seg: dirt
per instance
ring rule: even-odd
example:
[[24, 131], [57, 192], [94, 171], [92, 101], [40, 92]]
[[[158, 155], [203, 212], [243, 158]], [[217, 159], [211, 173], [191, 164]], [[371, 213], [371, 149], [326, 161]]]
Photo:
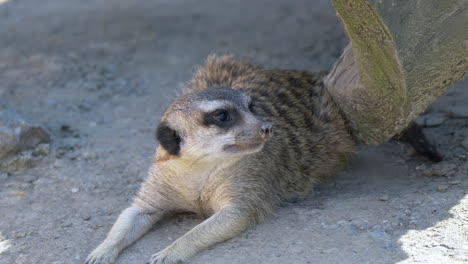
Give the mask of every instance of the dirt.
[[[33, 167], [10, 173], [0, 173], [0, 264], [83, 263], [88, 253], [102, 241], [121, 210], [128, 206], [144, 177], [155, 148], [154, 131], [160, 115], [183, 82], [187, 81], [194, 69], [209, 53], [230, 53], [268, 67], [303, 69], [313, 71], [330, 69], [347, 42], [341, 26], [328, 0], [266, 1], [203, 0], [151, 1], [101, 0], [63, 1], [59, 0], [0, 0], [0, 99], [49, 130], [51, 137], [50, 153]], [[468, 263], [468, 155], [465, 141], [468, 137], [468, 119], [450, 113], [466, 113], [468, 98], [468, 81], [451, 87], [425, 114], [439, 119], [424, 130], [446, 157], [442, 164], [434, 164], [414, 154], [410, 147], [400, 142], [391, 142], [375, 147], [361, 147], [349, 162], [349, 168], [338, 176], [335, 182], [321, 184], [309, 198], [278, 209], [275, 215], [239, 236], [198, 255], [189, 263], [294, 263]], [[147, 235], [126, 250], [117, 263], [144, 263], [155, 253], [202, 221], [190, 215], [161, 222]]]

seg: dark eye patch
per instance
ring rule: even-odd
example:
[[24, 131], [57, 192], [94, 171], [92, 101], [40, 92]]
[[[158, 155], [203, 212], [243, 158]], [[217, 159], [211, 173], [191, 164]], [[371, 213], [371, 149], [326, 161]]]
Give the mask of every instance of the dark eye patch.
[[231, 108], [227, 108], [229, 109], [218, 109], [214, 111], [206, 113], [203, 114], [203, 125], [208, 126], [213, 126], [213, 125], [218, 127], [228, 129], [234, 125], [236, 124], [240, 117], [239, 113], [235, 109]]
[[253, 100], [249, 103], [248, 107], [250, 112], [255, 113], [256, 113], [255, 110], [255, 102]]
[[165, 121], [161, 122], [157, 129], [156, 134], [157, 139], [163, 148], [164, 148], [172, 155], [178, 155], [180, 151], [181, 147], [180, 147], [182, 139], [177, 131], [169, 127], [169, 126]]
[[249, 111], [254, 114], [258, 114], [257, 109], [258, 111], [258, 106], [260, 105], [256, 104], [259, 102], [257, 97], [255, 96], [250, 96], [251, 99], [248, 106]]

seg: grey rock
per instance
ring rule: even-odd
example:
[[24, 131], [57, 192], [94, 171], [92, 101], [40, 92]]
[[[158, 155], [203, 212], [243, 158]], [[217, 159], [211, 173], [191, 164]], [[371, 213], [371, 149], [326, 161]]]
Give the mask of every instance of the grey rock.
[[87, 221], [91, 219], [91, 216], [89, 215], [85, 215], [81, 218], [85, 221]]
[[385, 194], [379, 197], [379, 201], [388, 201], [389, 199], [389, 195]]
[[320, 250], [322, 254], [330, 254], [339, 250], [336, 248], [328, 248], [326, 249], [322, 249]]
[[459, 105], [451, 108], [448, 115], [450, 118], [459, 119], [463, 119], [468, 118], [468, 108], [467, 106], [463, 106]]
[[45, 129], [30, 122], [15, 112], [11, 107], [0, 101], [0, 161], [17, 154], [22, 151], [34, 148], [40, 144], [49, 142], [50, 138]]
[[424, 126], [425, 122], [425, 117], [427, 116], [423, 115], [421, 115], [417, 117], [414, 120], [414, 122], [420, 126]]
[[32, 149], [23, 151], [16, 155], [10, 157], [4, 158], [6, 159], [0, 161], [0, 171], [9, 172], [13, 172], [19, 169], [23, 168], [32, 167], [36, 162], [40, 161], [43, 157], [48, 155], [50, 148], [50, 144], [41, 144], [34, 149]]
[[418, 125], [425, 127], [436, 127], [441, 125], [446, 119], [447, 118], [443, 115], [439, 114], [430, 114], [426, 115], [422, 115], [416, 118], [415, 121]]
[[0, 164], [0, 170], [7, 172], [12, 172], [22, 168], [32, 167], [34, 159], [33, 155], [32, 155], [31, 151], [24, 151], [19, 154], [9, 158], [4, 159]]

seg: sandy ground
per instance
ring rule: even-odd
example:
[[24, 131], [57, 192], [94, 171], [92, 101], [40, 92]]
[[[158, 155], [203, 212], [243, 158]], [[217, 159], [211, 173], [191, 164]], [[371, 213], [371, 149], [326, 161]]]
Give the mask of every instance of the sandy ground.
[[[307, 1], [269, 0], [236, 1], [232, 0], [68, 0], [0, 0], [0, 98], [48, 129], [52, 135], [51, 154], [34, 167], [9, 174], [0, 174], [0, 264], [82, 263], [89, 252], [102, 241], [121, 210], [127, 206], [144, 178], [155, 147], [154, 131], [159, 117], [182, 82], [188, 80], [196, 64], [200, 64], [209, 53], [230, 53], [268, 67], [304, 69], [314, 71], [330, 68], [346, 43], [343, 31], [328, 0]], [[468, 140], [468, 119], [455, 119], [448, 117], [455, 106], [462, 110], [468, 108], [468, 81], [449, 89], [428, 111], [428, 116], [440, 117], [444, 123], [424, 130], [439, 146], [446, 159], [442, 164], [435, 165], [418, 156], [411, 155], [411, 148], [400, 142], [390, 142], [378, 147], [361, 148], [351, 160], [349, 168], [333, 182], [323, 184], [317, 188], [315, 196], [280, 208], [274, 216], [237, 237], [198, 255], [190, 263], [273, 263], [468, 263], [468, 205], [467, 192], [468, 156], [461, 142]], [[117, 263], [142, 263], [203, 220], [187, 216], [163, 222], [122, 254]]]

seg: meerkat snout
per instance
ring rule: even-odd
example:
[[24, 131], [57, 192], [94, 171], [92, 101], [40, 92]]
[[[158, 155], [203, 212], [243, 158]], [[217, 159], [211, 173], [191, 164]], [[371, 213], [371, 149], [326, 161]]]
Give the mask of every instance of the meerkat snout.
[[272, 130], [272, 124], [268, 122], [264, 122], [260, 130], [260, 133], [261, 137], [265, 139], [269, 139], [272, 135], [273, 131]]

